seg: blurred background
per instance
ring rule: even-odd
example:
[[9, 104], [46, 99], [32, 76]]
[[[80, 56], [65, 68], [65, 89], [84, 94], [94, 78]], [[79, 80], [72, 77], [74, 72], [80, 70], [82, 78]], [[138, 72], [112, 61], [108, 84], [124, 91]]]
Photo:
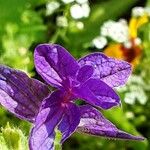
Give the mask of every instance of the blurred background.
[[[76, 133], [64, 143], [63, 150], [146, 150], [150, 150], [150, 0], [0, 0], [0, 64], [4, 64], [24, 71], [30, 76], [42, 80], [36, 73], [33, 62], [33, 52], [36, 45], [40, 43], [58, 43], [65, 47], [77, 59], [82, 56], [92, 52], [102, 52], [109, 56], [128, 61], [132, 64], [133, 72], [126, 86], [116, 89], [118, 92], [122, 100], [122, 108], [114, 108], [107, 111], [103, 111], [103, 114], [119, 128], [135, 135], [141, 135], [147, 138], [144, 142], [111, 140], [98, 137], [93, 137]], [[1, 106], [0, 111], [0, 125], [1, 129], [0, 138], [0, 150], [27, 150], [26, 143], [30, 128], [30, 124], [24, 121], [19, 120], [6, 111]], [[21, 147], [18, 146], [21, 142]]]

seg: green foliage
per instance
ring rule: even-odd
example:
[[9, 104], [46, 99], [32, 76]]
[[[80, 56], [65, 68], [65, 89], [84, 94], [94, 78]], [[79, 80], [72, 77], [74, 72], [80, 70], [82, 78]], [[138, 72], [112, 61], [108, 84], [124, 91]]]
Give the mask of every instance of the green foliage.
[[[91, 41], [95, 36], [99, 35], [100, 29], [100, 27], [104, 21], [106, 21], [110, 19], [114, 19], [115, 20], [118, 18], [132, 7], [132, 5], [136, 3], [136, 0], [135, 1], [127, 0], [122, 1], [118, 0], [111, 0], [102, 3], [93, 5], [93, 7], [91, 7], [91, 14], [89, 18], [83, 21], [85, 26], [84, 30], [69, 31], [67, 34], [67, 36], [69, 40], [67, 44], [68, 46], [70, 43], [70, 47], [69, 48], [82, 51], [82, 50], [86, 44], [91, 42]], [[71, 41], [77, 41], [72, 43]], [[83, 37], [79, 39], [79, 37]], [[112, 11], [107, 11], [110, 10]]]
[[5, 128], [1, 128], [0, 139], [0, 150], [28, 150], [28, 142], [27, 138], [20, 129], [15, 128], [10, 126], [8, 122]]
[[9, 122], [11, 126], [17, 126], [22, 130], [23, 130], [25, 134], [29, 134], [30, 128], [31, 128], [31, 124], [27, 122], [23, 121], [22, 121], [19, 119], [15, 117], [7, 111], [5, 110], [1, 107], [0, 110], [0, 116], [1, 120], [0, 123], [0, 127], [4, 127], [4, 125], [8, 122]]
[[[33, 55], [34, 47], [39, 43], [44, 43], [49, 42], [58, 43], [65, 47], [77, 58], [87, 54], [92, 51], [98, 51], [96, 48], [92, 47], [92, 40], [99, 34], [101, 25], [106, 21], [111, 19], [116, 20], [120, 19], [120, 16], [130, 21], [131, 10], [134, 6], [145, 5], [145, 3], [138, 0], [94, 0], [96, 1], [89, 0], [90, 8], [91, 8], [89, 17], [79, 19], [75, 19], [71, 16], [70, 11], [71, 6], [77, 2], [65, 4], [60, 0], [0, 0], [0, 11], [1, 9], [0, 18], [0, 64], [5, 64], [14, 68], [23, 70], [29, 74], [29, 75], [37, 77], [35, 70], [34, 72]], [[140, 104], [136, 99], [135, 105], [128, 105], [122, 100], [125, 98], [126, 92], [120, 93], [123, 105], [123, 111], [119, 108], [115, 108], [108, 111], [103, 111], [104, 115], [121, 129], [136, 135], [140, 134], [146, 137], [150, 137], [150, 122], [149, 124], [150, 116], [150, 88], [145, 85], [150, 85], [150, 79], [148, 78], [150, 75], [150, 22], [140, 27], [138, 34], [142, 42], [142, 58], [140, 63], [134, 71], [134, 74], [142, 78], [145, 84], [140, 86], [145, 92], [148, 99], [145, 105]], [[27, 150], [27, 137], [23, 134], [29, 135], [31, 125], [24, 121], [19, 120], [2, 108], [0, 108], [0, 127], [2, 127], [0, 135], [0, 150]], [[63, 146], [63, 150], [94, 150], [107, 149], [112, 150], [116, 149], [121, 150], [125, 150], [129, 149], [136, 150], [143, 150], [150, 149], [149, 138], [143, 142], [135, 142], [111, 140], [75, 133], [71, 138], [67, 140]], [[59, 7], [49, 15], [46, 14], [48, 4], [53, 1], [59, 3]], [[60, 141], [62, 134], [57, 131], [55, 143], [56, 150], [61, 149]], [[146, 6], [150, 6], [150, 0], [147, 0]], [[61, 23], [58, 23], [58, 17], [62, 17]], [[4, 127], [8, 120], [11, 124]], [[132, 115], [130, 117], [126, 114]]]
[[61, 150], [62, 148], [61, 149], [62, 145], [60, 144], [62, 137], [62, 135], [60, 131], [58, 130], [56, 130], [56, 132], [54, 144], [55, 150]]
[[42, 19], [35, 11], [31, 9], [33, 7], [33, 3], [31, 3], [28, 1], [24, 0], [20, 1], [16, 0], [9, 0], [3, 1], [1, 0], [0, 4], [0, 9], [2, 13], [0, 15], [0, 34], [1, 36], [0, 41], [1, 45], [0, 50], [0, 62], [9, 66], [24, 70], [25, 71], [31, 74], [33, 69], [33, 56], [31, 52], [32, 51], [29, 51], [32, 44], [41, 41], [45, 38], [45, 32], [46, 28], [43, 24]]

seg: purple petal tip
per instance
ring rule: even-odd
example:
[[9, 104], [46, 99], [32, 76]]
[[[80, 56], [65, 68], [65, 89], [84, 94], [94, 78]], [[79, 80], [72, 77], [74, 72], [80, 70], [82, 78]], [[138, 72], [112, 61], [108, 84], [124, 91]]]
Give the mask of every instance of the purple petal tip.
[[120, 139], [129, 140], [135, 140], [140, 141], [145, 140], [145, 138], [141, 136], [134, 136], [123, 131], [118, 131], [116, 138]]

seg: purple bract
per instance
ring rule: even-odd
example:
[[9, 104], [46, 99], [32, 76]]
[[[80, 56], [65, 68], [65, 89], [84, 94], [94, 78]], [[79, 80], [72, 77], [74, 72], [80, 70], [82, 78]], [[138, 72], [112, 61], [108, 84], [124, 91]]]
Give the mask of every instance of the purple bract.
[[[33, 127], [30, 135], [29, 144], [30, 150], [54, 150], [55, 129], [57, 128], [62, 134], [61, 144], [76, 130], [83, 133], [112, 138], [136, 140], [143, 140], [144, 138], [131, 135], [120, 130], [103, 116], [94, 106], [104, 109], [108, 109], [121, 104], [119, 97], [116, 93], [113, 88], [125, 84], [131, 72], [131, 66], [127, 62], [108, 57], [101, 53], [94, 53], [86, 56], [77, 61], [65, 49], [59, 45], [53, 44], [41, 44], [36, 47], [34, 55], [35, 66], [37, 71], [47, 83], [45, 84], [35, 79], [30, 78], [24, 73], [20, 71], [12, 69], [6, 66], [0, 65], [0, 103], [11, 112], [21, 119], [27, 120], [33, 123]], [[78, 107], [74, 102], [78, 99], [82, 99], [86, 104]], [[48, 84], [57, 89], [51, 93], [47, 85]]]

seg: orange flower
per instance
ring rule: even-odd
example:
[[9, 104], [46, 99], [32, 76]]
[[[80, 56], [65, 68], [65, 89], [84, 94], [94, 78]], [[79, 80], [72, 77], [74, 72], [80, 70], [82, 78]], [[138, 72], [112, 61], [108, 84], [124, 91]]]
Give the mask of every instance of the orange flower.
[[139, 63], [141, 57], [142, 51], [142, 45], [135, 42], [137, 38], [137, 33], [140, 26], [141, 28], [141, 26], [149, 21], [148, 15], [146, 14], [140, 17], [132, 17], [129, 22], [129, 40], [130, 46], [129, 47], [122, 43], [120, 43], [108, 45], [104, 51], [104, 52], [106, 55], [127, 61], [132, 64], [133, 68], [134, 67]]
[[135, 40], [130, 40], [131, 45], [132, 46], [128, 48], [123, 44], [112, 44], [107, 47], [104, 51], [104, 53], [108, 56], [120, 59], [127, 61], [132, 64], [133, 68], [139, 63], [141, 56], [142, 49], [141, 45], [139, 45], [135, 44]]

